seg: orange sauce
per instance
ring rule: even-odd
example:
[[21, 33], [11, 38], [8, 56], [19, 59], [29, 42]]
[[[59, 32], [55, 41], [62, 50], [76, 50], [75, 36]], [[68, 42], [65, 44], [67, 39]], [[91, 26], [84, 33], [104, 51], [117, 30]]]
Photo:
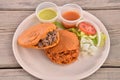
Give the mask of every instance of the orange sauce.
[[[62, 16], [63, 18], [69, 21], [73, 21], [79, 19], [80, 18], [80, 14], [78, 12], [74, 11], [67, 11], [63, 13]], [[75, 24], [68, 23], [63, 21], [64, 22], [62, 22], [65, 27], [66, 28], [70, 28], [75, 27]]]
[[77, 20], [79, 17], [80, 19], [80, 17], [79, 13], [78, 13], [74, 11], [68, 11], [64, 13], [62, 14], [64, 15], [62, 15], [64, 19], [72, 21], [73, 20]]

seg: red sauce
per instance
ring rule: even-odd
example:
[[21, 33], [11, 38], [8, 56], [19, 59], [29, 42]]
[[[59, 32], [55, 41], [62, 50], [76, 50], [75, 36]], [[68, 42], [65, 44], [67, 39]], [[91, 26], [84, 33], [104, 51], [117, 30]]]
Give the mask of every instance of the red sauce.
[[74, 11], [69, 11], [64, 13], [63, 12], [63, 16], [62, 14], [63, 18], [65, 18], [67, 20], [72, 20], [70, 21], [75, 20], [76, 20], [80, 17], [79, 13], [78, 13]]
[[[68, 12], [64, 12], [62, 15], [63, 18], [67, 20], [72, 21], [76, 20], [80, 18], [80, 14], [74, 11], [66, 11]], [[65, 27], [66, 28], [70, 28], [75, 27], [75, 24], [67, 23], [63, 21], [64, 22], [62, 22]]]

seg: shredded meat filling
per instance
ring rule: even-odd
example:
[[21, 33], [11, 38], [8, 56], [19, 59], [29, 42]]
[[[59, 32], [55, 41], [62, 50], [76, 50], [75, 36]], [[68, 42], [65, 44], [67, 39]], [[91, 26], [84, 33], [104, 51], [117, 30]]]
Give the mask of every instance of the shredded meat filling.
[[49, 32], [46, 37], [46, 38], [40, 40], [38, 44], [39, 47], [45, 47], [49, 45], [53, 44], [53, 42], [55, 42], [57, 38], [57, 31], [54, 30], [54, 31]]
[[76, 60], [78, 55], [79, 54], [75, 54], [79, 52], [76, 50], [69, 50], [65, 52], [55, 53], [53, 53], [47, 52], [47, 54], [52, 61], [60, 64], [66, 64], [71, 62], [72, 61]]

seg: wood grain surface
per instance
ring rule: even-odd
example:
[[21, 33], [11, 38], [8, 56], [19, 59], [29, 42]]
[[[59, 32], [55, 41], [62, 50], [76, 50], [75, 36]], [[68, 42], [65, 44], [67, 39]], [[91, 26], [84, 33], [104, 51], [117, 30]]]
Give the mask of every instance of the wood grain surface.
[[[4, 37], [5, 38], [0, 38], [0, 67], [19, 67], [19, 66], [15, 59], [13, 55], [12, 48], [12, 38], [15, 31], [18, 26], [21, 22], [23, 20], [28, 16], [32, 14], [35, 11], [0, 11], [0, 18], [3, 18], [1, 19], [0, 20], [0, 37]], [[119, 24], [120, 26], [119, 20], [120, 22], [120, 10], [88, 10], [88, 12], [89, 12], [96, 16], [97, 17], [103, 22], [107, 29], [109, 33], [111, 41], [111, 45], [110, 54], [107, 60], [104, 64], [103, 66], [120, 66], [120, 53], [119, 55], [120, 49], [120, 31], [119, 31], [120, 29]], [[14, 14], [16, 15], [11, 15]]]
[[0, 0], [0, 80], [40, 80], [32, 76], [22, 69], [20, 65], [17, 62], [13, 54], [12, 47], [12, 39], [15, 31], [18, 26], [25, 18], [35, 12], [35, 7], [40, 3], [46, 1], [54, 2], [55, 3], [59, 6], [60, 6], [67, 3], [75, 3], [79, 5], [85, 10], [89, 12], [99, 18], [103, 23], [106, 27], [108, 31], [110, 36], [111, 44], [110, 53], [107, 59], [101, 68], [95, 73], [89, 77], [82, 80], [120, 80], [120, 40], [120, 0]]
[[[40, 79], [39, 79], [35, 77], [32, 76], [26, 72], [22, 69], [1, 69], [0, 72], [0, 80], [42, 80]], [[120, 75], [120, 68], [100, 68], [99, 70], [92, 75], [87, 78], [83, 79], [84, 80], [119, 80], [120, 78], [119, 73]]]
[[47, 1], [56, 3], [58, 6], [61, 6], [68, 3], [75, 3], [80, 5], [80, 7], [81, 5], [83, 9], [120, 9], [120, 0], [11, 0], [13, 1], [9, 0], [0, 0], [0, 9], [3, 10], [34, 10], [37, 5], [42, 2]]

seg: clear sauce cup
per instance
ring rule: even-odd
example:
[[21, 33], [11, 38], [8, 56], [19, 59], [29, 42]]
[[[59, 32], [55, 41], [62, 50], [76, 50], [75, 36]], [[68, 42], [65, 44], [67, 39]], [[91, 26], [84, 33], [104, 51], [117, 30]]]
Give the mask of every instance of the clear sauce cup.
[[[75, 27], [76, 23], [81, 20], [83, 16], [83, 14], [82, 14], [82, 8], [79, 5], [76, 4], [67, 4], [61, 7], [61, 10], [60, 10], [60, 18], [64, 26], [67, 28], [72, 28], [72, 27]], [[68, 16], [68, 17], [65, 17], [65, 16]], [[78, 16], [77, 18], [76, 16]], [[72, 18], [70, 19], [70, 18]], [[75, 18], [76, 17], [76, 18]]]
[[[44, 3], [40, 3], [37, 7], [35, 12], [37, 17], [40, 21], [44, 23], [47, 22], [53, 22], [58, 18], [59, 14], [57, 13], [59, 13], [58, 6], [55, 4], [51, 2], [42, 2]], [[56, 15], [56, 16], [51, 19], [46, 20], [46, 19], [41, 18], [39, 15], [40, 11], [47, 9], [45, 10], [50, 9], [54, 11], [55, 11]], [[48, 17], [49, 13], [48, 14], [43, 17]]]

